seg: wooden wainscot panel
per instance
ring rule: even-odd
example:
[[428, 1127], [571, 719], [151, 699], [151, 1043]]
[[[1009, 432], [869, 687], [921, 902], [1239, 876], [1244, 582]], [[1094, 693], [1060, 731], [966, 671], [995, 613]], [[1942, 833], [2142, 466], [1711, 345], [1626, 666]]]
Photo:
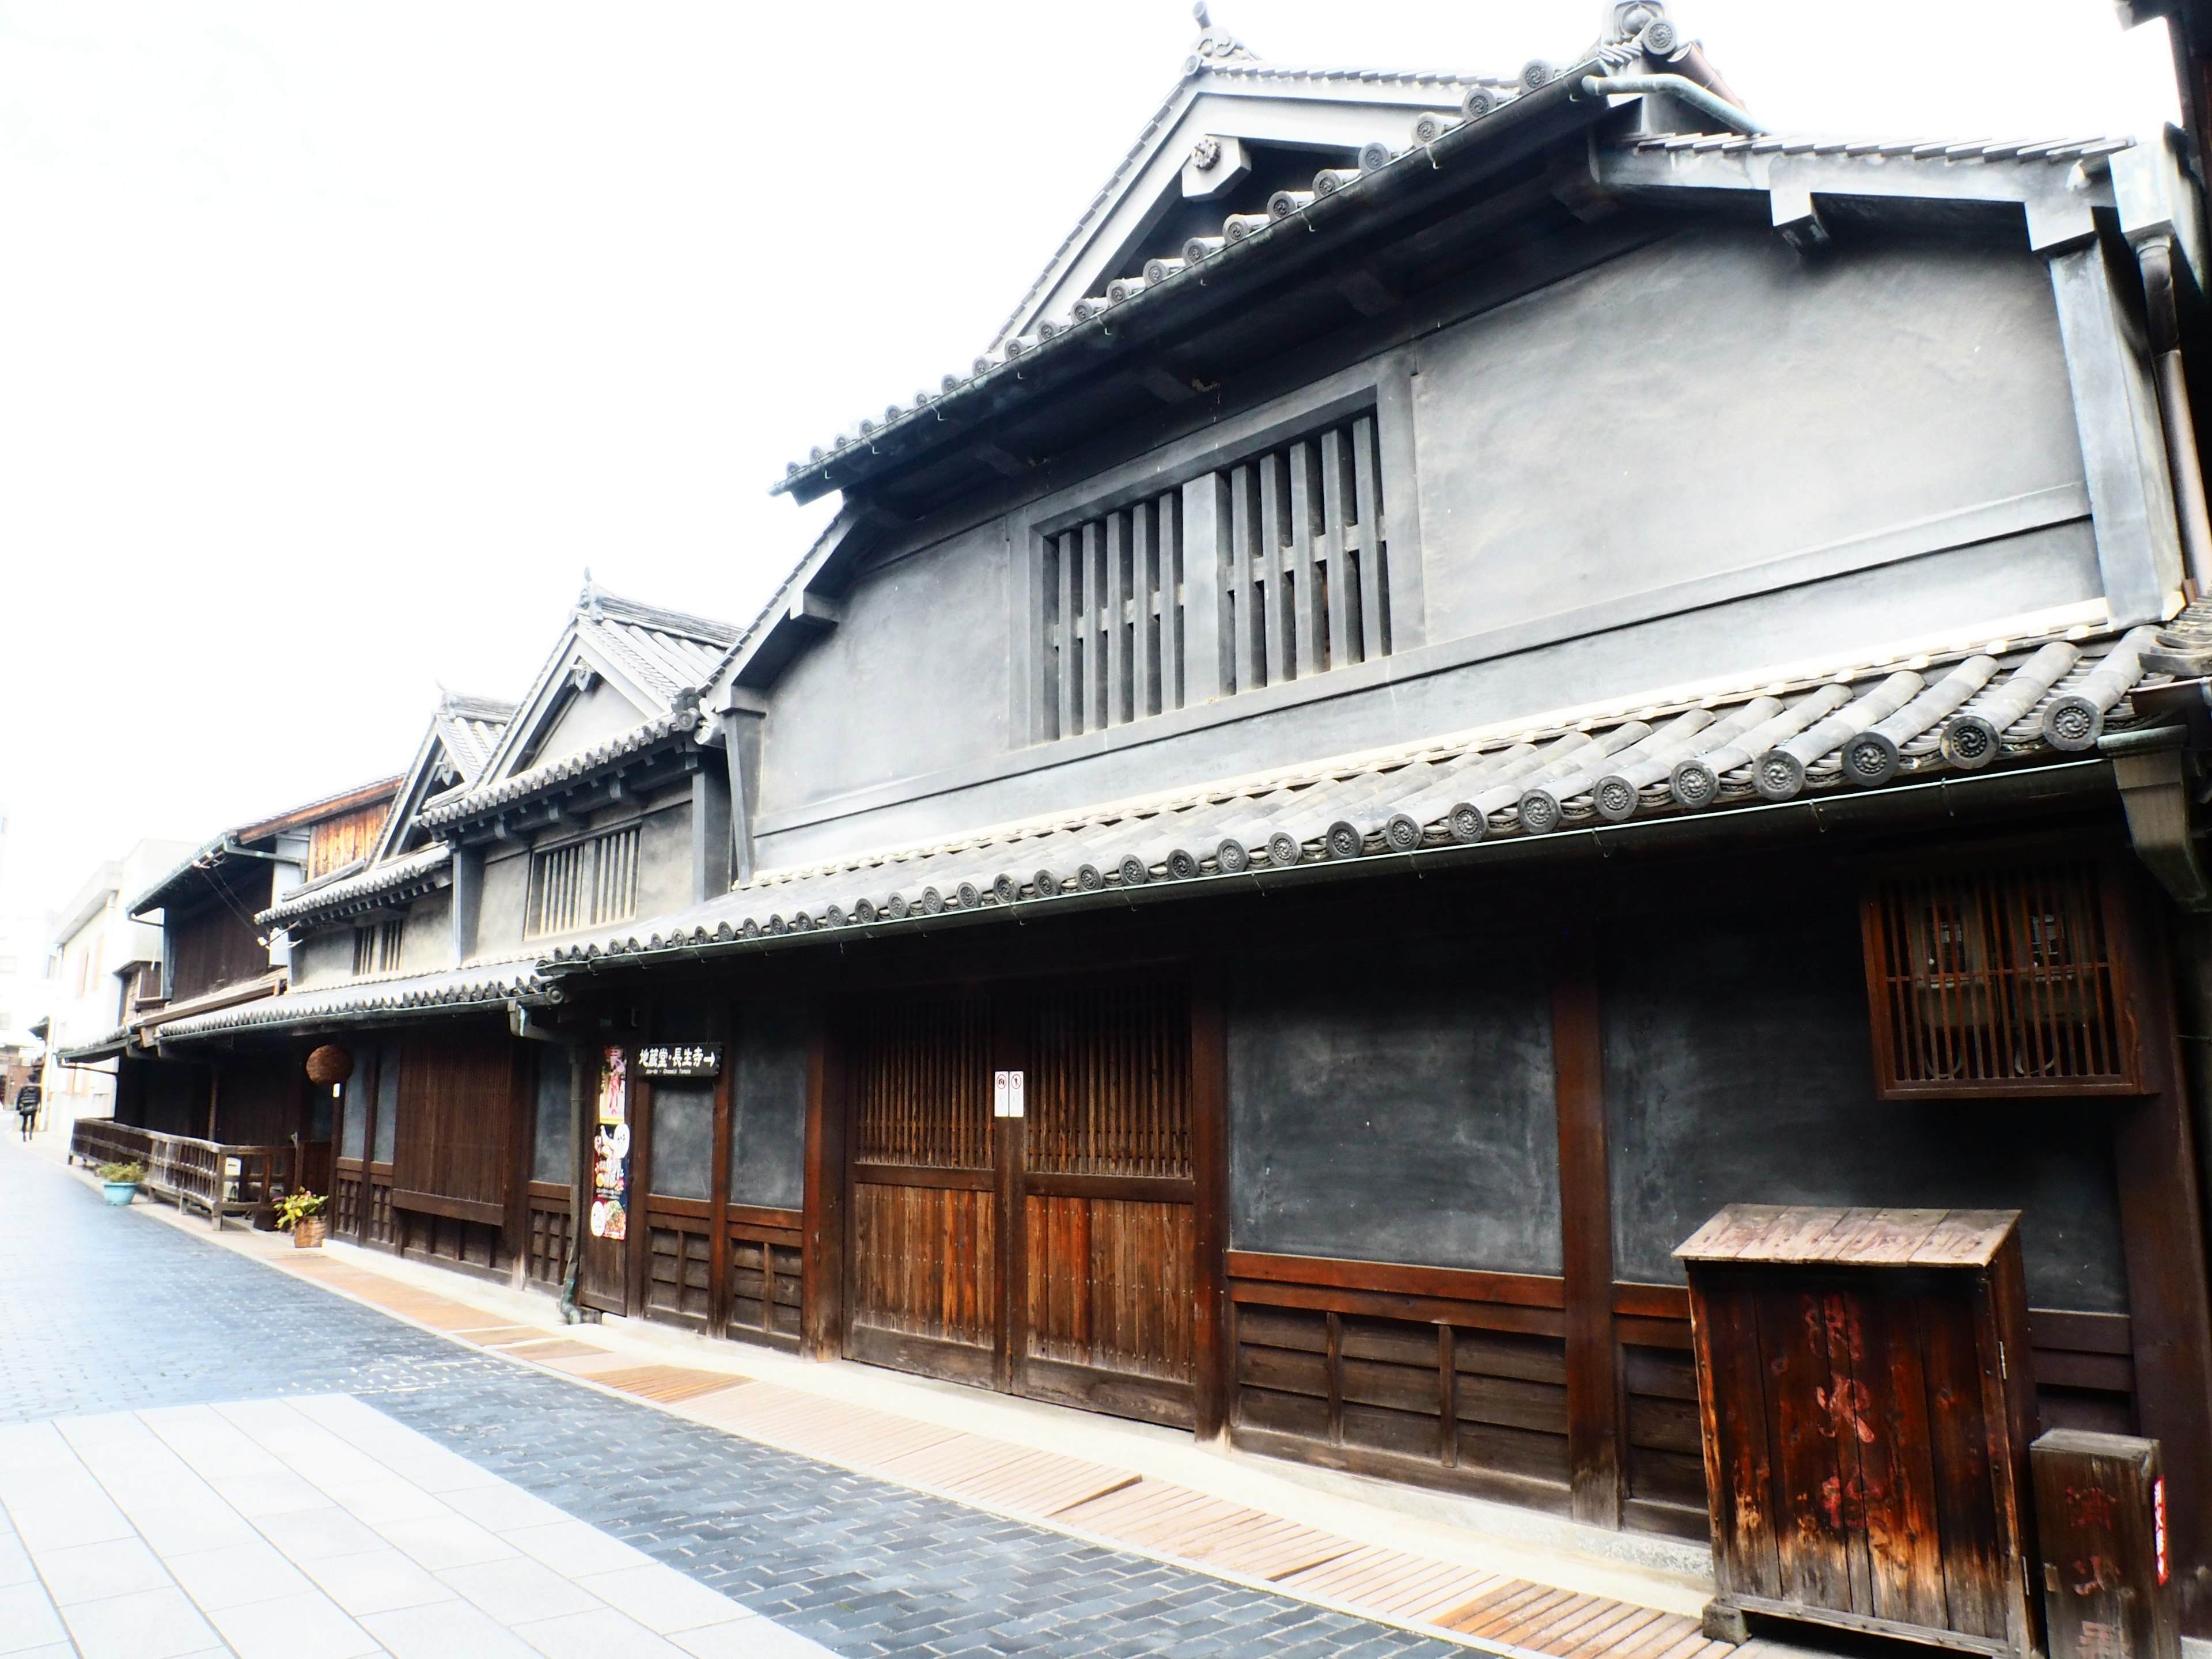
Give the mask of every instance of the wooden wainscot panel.
[[1624, 1399], [1622, 1425], [1623, 1525], [1630, 1529], [1702, 1540], [1709, 1532], [1708, 1503], [1702, 1451], [1688, 1291], [1680, 1286], [1624, 1283], [1613, 1285], [1614, 1329], [1619, 1348]]
[[2016, 1212], [1850, 1209], [1742, 1205], [1720, 1212], [1676, 1252], [1688, 1272], [1717, 1587], [1707, 1628], [1741, 1639], [1749, 1613], [2025, 1659], [2039, 1650], [2039, 1611], [2027, 1570], [2033, 1532], [2027, 1448], [2037, 1431], [2033, 1369]]
[[732, 1204], [724, 1206], [726, 1249], [725, 1334], [732, 1339], [797, 1352], [801, 1346], [803, 1299], [802, 1271], [803, 1212]]
[[1234, 1251], [1226, 1253], [1231, 1330], [1231, 1443], [1242, 1449], [1382, 1478], [1481, 1495], [1559, 1513], [1570, 1509], [1564, 1285], [1559, 1278]]
[[572, 1229], [571, 1216], [573, 1196], [568, 1186], [556, 1182], [532, 1181], [527, 1183], [528, 1221], [526, 1268], [530, 1282], [558, 1287], [565, 1282]]

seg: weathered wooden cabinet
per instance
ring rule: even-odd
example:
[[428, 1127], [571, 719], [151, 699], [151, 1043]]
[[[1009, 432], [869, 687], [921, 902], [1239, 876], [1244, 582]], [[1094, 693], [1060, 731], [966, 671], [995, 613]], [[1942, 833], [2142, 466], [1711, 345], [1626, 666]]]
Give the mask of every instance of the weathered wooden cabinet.
[[2028, 1449], [2037, 1429], [2016, 1212], [1848, 1209], [1739, 1205], [1723, 1209], [1676, 1251], [1688, 1272], [1717, 1590], [1708, 1621], [1723, 1630], [1755, 1613], [1922, 1641], [1969, 1652], [2027, 1656], [2039, 1650], [2037, 1606], [2027, 1564], [2032, 1537]]
[[2056, 1659], [2179, 1659], [2181, 1650], [2169, 1556], [2165, 1483], [2157, 1440], [2060, 1429], [2041, 1437], [2032, 1449], [2049, 1652]]

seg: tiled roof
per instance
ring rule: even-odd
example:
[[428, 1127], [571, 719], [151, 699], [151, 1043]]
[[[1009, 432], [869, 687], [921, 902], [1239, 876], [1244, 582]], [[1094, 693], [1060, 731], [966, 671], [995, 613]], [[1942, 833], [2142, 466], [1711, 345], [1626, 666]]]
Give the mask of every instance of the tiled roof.
[[445, 691], [434, 718], [438, 738], [465, 785], [473, 783], [480, 775], [517, 710], [514, 703]]
[[1974, 642], [1712, 691], [1690, 687], [1601, 709], [1575, 709], [1285, 770], [983, 829], [933, 842], [766, 872], [723, 897], [677, 915], [557, 948], [548, 966], [953, 912], [1017, 907], [1070, 895], [1171, 882], [1194, 885], [1244, 872], [1427, 852], [1886, 787], [2057, 760], [2093, 750], [2103, 730], [2134, 723], [2131, 690], [2212, 668], [2212, 603], [2199, 603], [2167, 627], [2097, 637], [2084, 625], [2027, 638]]
[[430, 829], [529, 800], [625, 756], [645, 750], [670, 738], [699, 728], [702, 718], [695, 702], [684, 702], [671, 713], [655, 716], [589, 749], [510, 776], [483, 788], [448, 794], [418, 813], [417, 823]]
[[228, 1034], [252, 1029], [287, 1028], [367, 1019], [411, 1011], [495, 1006], [511, 1000], [542, 1003], [558, 1000], [559, 991], [543, 983], [529, 959], [465, 964], [457, 969], [361, 980], [328, 988], [298, 991], [165, 1024], [159, 1033], [164, 1042]]
[[[1379, 133], [1360, 149], [1357, 163], [1322, 167], [1308, 189], [1278, 191], [1264, 212], [1228, 215], [1217, 234], [1189, 237], [1180, 253], [1150, 258], [1141, 272], [1116, 276], [1100, 294], [1079, 301], [1066, 317], [1044, 319], [1030, 333], [1001, 338], [963, 372], [945, 374], [938, 388], [862, 418], [801, 461], [791, 461], [770, 493], [781, 493], [837, 458], [867, 452], [919, 421], [940, 419], [944, 400], [1002, 385], [1013, 366], [1042, 352], [1086, 350], [1068, 343], [1080, 336], [1085, 342], [1114, 325], [1108, 313], [1132, 305], [1169, 306], [1199, 286], [1185, 279], [1240, 243], [1274, 248], [1292, 246], [1310, 212], [1337, 196], [1357, 197], [1379, 176], [1400, 167], [1428, 167], [1431, 148], [1467, 130], [1468, 136], [1531, 93], [1564, 78], [1617, 69], [1637, 54], [1632, 43], [1602, 41], [1569, 70], [1531, 63], [1517, 82], [1397, 72], [1396, 79], [1455, 87], [1456, 106], [1417, 117], [1412, 132]], [[1880, 156], [1942, 162], [2070, 163], [2130, 148], [2133, 140], [2113, 138], [1887, 142], [1727, 132], [1717, 134], [1674, 134], [1626, 140], [1626, 147], [1644, 150]], [[1206, 74], [1327, 77], [1331, 71], [1280, 71], [1255, 63], [1206, 64]], [[1383, 79], [1383, 71], [1334, 71], [1345, 78]], [[1092, 212], [1107, 199], [1112, 186], [1092, 204]]]
[[1875, 156], [1960, 162], [2010, 161], [2052, 163], [2077, 161], [2132, 148], [2135, 140], [2105, 137], [2002, 141], [1984, 139], [1877, 141], [1771, 134], [1729, 135], [1676, 134], [1647, 136], [1625, 141], [1623, 147], [1641, 151]]
[[710, 683], [741, 631], [732, 624], [638, 604], [588, 586], [577, 609], [578, 637], [589, 640], [669, 708]]
[[448, 862], [451, 849], [441, 842], [372, 866], [360, 860], [316, 881], [292, 890], [283, 899], [254, 916], [257, 927], [283, 927], [304, 919], [337, 914], [370, 900], [392, 900], [429, 884]]

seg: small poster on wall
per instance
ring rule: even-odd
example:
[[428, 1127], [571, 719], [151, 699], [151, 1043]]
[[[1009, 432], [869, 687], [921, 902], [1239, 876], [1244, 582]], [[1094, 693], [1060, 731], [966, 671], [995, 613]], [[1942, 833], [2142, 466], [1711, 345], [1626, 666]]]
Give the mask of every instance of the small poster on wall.
[[597, 1119], [593, 1145], [593, 1188], [588, 1223], [592, 1236], [617, 1241], [626, 1239], [627, 1166], [631, 1136], [627, 1121], [627, 1070], [625, 1052], [617, 1046], [604, 1049], [597, 1095]]

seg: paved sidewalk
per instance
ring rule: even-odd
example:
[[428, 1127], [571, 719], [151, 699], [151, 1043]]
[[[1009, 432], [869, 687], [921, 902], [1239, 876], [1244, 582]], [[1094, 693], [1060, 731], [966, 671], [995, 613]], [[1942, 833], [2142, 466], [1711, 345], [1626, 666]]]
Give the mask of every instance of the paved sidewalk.
[[[146, 1214], [104, 1207], [95, 1189], [39, 1155], [0, 1156], [0, 1246], [15, 1271], [0, 1283], [0, 1419], [31, 1424], [119, 1413], [142, 1413], [149, 1431], [161, 1408], [348, 1395], [469, 1463], [740, 1606], [841, 1655], [1188, 1656], [1189, 1659], [1357, 1659], [1401, 1654], [1443, 1659], [1463, 1647], [988, 1512], [727, 1433], [432, 1334], [300, 1281]], [[540, 1636], [530, 1650], [555, 1658], [574, 1650]], [[344, 1650], [288, 1644], [286, 1659]]]
[[184, 1407], [65, 1419], [0, 1429], [0, 1501], [10, 1531], [0, 1532], [0, 1651], [137, 1659], [209, 1654], [354, 1659], [385, 1652], [406, 1659], [529, 1659], [550, 1653], [688, 1659], [802, 1659], [826, 1652], [344, 1395], [216, 1407]]

